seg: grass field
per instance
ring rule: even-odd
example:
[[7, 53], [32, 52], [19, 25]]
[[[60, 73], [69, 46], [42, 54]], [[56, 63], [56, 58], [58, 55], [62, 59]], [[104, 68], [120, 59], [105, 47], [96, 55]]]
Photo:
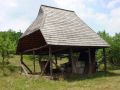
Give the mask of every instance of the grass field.
[[[43, 77], [36, 77], [32, 76], [26, 77], [25, 75], [21, 75], [19, 69], [19, 57], [14, 57], [9, 60], [10, 62], [10, 64], [5, 66], [5, 71], [3, 76], [2, 67], [0, 67], [0, 90], [120, 90], [120, 70], [112, 70], [106, 73], [102, 72], [99, 72], [91, 76], [87, 76], [81, 77], [77, 75], [71, 75], [67, 76], [64, 80], [60, 80], [56, 81], [47, 79]], [[26, 60], [26, 62], [30, 67], [31, 65], [33, 63], [28, 60]], [[32, 70], [32, 67], [31, 68]]]

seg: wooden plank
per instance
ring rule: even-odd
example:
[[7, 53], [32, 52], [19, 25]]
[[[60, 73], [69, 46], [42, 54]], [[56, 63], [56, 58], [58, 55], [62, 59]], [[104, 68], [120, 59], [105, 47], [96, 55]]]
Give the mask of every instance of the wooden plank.
[[24, 66], [24, 65], [21, 64], [21, 66], [25, 74], [28, 76], [28, 73]]
[[39, 63], [39, 66], [41, 71], [39, 72], [42, 72], [41, 65], [41, 61], [42, 57], [41, 59], [39, 55], [39, 61], [38, 59]]
[[69, 57], [70, 55], [70, 60], [69, 61], [71, 62], [72, 68], [72, 73], [76, 72], [75, 71], [74, 63], [73, 58], [73, 51], [71, 47], [70, 49], [70, 53]]
[[24, 51], [23, 53], [24, 53], [37, 50], [40, 49], [47, 47], [49, 45], [45, 45], [40, 47], [27, 50]]
[[43, 75], [47, 66], [49, 62], [49, 59], [45, 65], [44, 69], [42, 70], [41, 71], [41, 77]]
[[20, 64], [21, 68], [20, 66], [21, 74], [23, 69], [22, 68], [22, 64], [23, 56], [24, 55], [20, 54]]
[[106, 52], [104, 47], [103, 50], [103, 56], [104, 68], [105, 73], [107, 71], [107, 67], [106, 56]]
[[21, 72], [23, 68], [24, 73], [27, 75], [28, 75], [28, 73], [26, 69], [25, 70], [25, 66], [31, 74], [32, 72], [23, 61], [23, 55], [21, 53], [20, 65], [21, 63]]
[[56, 64], [58, 64], [57, 60], [57, 56], [55, 56], [55, 61], [56, 69], [58, 65]]
[[90, 47], [88, 53], [89, 51], [89, 73], [87, 74], [92, 74], [92, 68], [91, 64], [92, 66], [91, 55], [91, 50]]
[[30, 73], [31, 75], [32, 73], [32, 72], [28, 66], [23, 62], [21, 63], [25, 68], [26, 66], [26, 68]]
[[[27, 68], [27, 69], [32, 75], [32, 72], [28, 66], [23, 62], [23, 55], [21, 53], [20, 65], [21, 63], [21, 68], [24, 70], [23, 66]], [[26, 73], [26, 72], [25, 71], [25, 73]]]
[[50, 67], [50, 75], [52, 76], [53, 75], [52, 66], [52, 51], [50, 45], [49, 48], [49, 55]]
[[35, 51], [33, 51], [33, 59], [34, 57], [33, 64], [33, 71], [35, 74]]

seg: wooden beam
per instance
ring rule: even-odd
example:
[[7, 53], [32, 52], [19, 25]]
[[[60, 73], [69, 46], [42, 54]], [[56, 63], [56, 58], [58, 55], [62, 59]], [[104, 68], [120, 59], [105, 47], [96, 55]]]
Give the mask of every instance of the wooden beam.
[[[32, 73], [32, 72], [23, 61], [23, 55], [21, 53], [20, 65], [21, 63], [21, 69], [23, 69], [24, 73], [27, 74], [29, 73], [26, 71], [26, 69], [27, 69], [30, 73], [31, 75]], [[25, 69], [25, 66], [27, 68]]]
[[89, 53], [89, 73], [87, 74], [92, 74], [92, 68], [91, 64], [92, 66], [91, 55], [91, 50], [90, 47], [88, 51]]
[[22, 64], [21, 66], [25, 74], [28, 76], [28, 73]]
[[23, 56], [24, 55], [20, 54], [20, 70], [22, 74], [22, 66]]
[[74, 66], [73, 63], [74, 65], [73, 58], [73, 52], [72, 48], [70, 48], [69, 61], [71, 63], [72, 69], [72, 73], [74, 73]]
[[106, 52], [104, 47], [103, 50], [103, 56], [104, 68], [105, 73], [107, 71], [107, 67], [106, 56]]
[[57, 56], [55, 56], [55, 60], [56, 68], [58, 63], [57, 60]]
[[64, 50], [67, 48], [62, 48], [58, 49], [51, 52], [53, 53]]
[[24, 53], [37, 50], [40, 49], [47, 47], [49, 45], [45, 45], [40, 47], [27, 50], [24, 51], [23, 53]]
[[52, 78], [53, 73], [52, 68], [53, 68], [52, 65], [52, 53], [51, 46], [49, 46], [49, 55], [50, 67], [50, 74]]
[[41, 65], [41, 59], [42, 59], [39, 54], [39, 61], [38, 59], [40, 69], [41, 71], [39, 72], [42, 72]]
[[34, 57], [33, 64], [33, 71], [35, 74], [35, 51], [33, 51], [33, 59]]
[[45, 65], [44, 69], [42, 70], [41, 71], [41, 77], [43, 75], [47, 66], [49, 62], [49, 59]]

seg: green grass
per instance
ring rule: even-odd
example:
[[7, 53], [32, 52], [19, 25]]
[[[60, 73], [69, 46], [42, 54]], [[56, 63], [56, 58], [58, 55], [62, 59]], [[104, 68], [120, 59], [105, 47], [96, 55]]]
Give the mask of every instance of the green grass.
[[[99, 72], [91, 76], [85, 76], [73, 75], [69, 75], [63, 80], [58, 80], [56, 81], [47, 79], [43, 77], [33, 76], [26, 77], [25, 75], [21, 75], [19, 69], [19, 59], [18, 57], [14, 57], [9, 60], [10, 62], [10, 64], [6, 65], [5, 68], [5, 75], [3, 75], [2, 68], [1, 66], [0, 69], [0, 90], [120, 90], [120, 70], [110, 70], [110, 71], [106, 73], [102, 72]], [[32, 70], [32, 61], [26, 60], [26, 62], [31, 68]]]

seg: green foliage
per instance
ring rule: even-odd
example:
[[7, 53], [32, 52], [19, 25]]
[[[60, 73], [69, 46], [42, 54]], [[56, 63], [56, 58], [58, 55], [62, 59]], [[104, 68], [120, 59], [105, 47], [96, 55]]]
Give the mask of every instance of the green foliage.
[[9, 59], [11, 54], [15, 54], [16, 48], [17, 43], [19, 38], [21, 34], [21, 32], [16, 32], [10, 29], [11, 30], [0, 32], [0, 56], [2, 57], [3, 71], [4, 71], [5, 64], [6, 64], [4, 60], [6, 60], [8, 63], [8, 59]]
[[[110, 48], [107, 48], [106, 51], [107, 57], [107, 61], [109, 61], [109, 63], [113, 65], [120, 66], [120, 33], [116, 33], [114, 36], [110, 36], [109, 34], [104, 31], [100, 32], [98, 32], [99, 35], [106, 41], [107, 41], [110, 46]], [[98, 56], [96, 57], [100, 58], [101, 56], [101, 52], [103, 51], [99, 50], [98, 52]]]
[[21, 32], [16, 32], [10, 29], [10, 30], [2, 32], [0, 32], [0, 52], [2, 55], [4, 51], [5, 56], [7, 53], [15, 54], [16, 48], [17, 43], [19, 38], [21, 34]]

